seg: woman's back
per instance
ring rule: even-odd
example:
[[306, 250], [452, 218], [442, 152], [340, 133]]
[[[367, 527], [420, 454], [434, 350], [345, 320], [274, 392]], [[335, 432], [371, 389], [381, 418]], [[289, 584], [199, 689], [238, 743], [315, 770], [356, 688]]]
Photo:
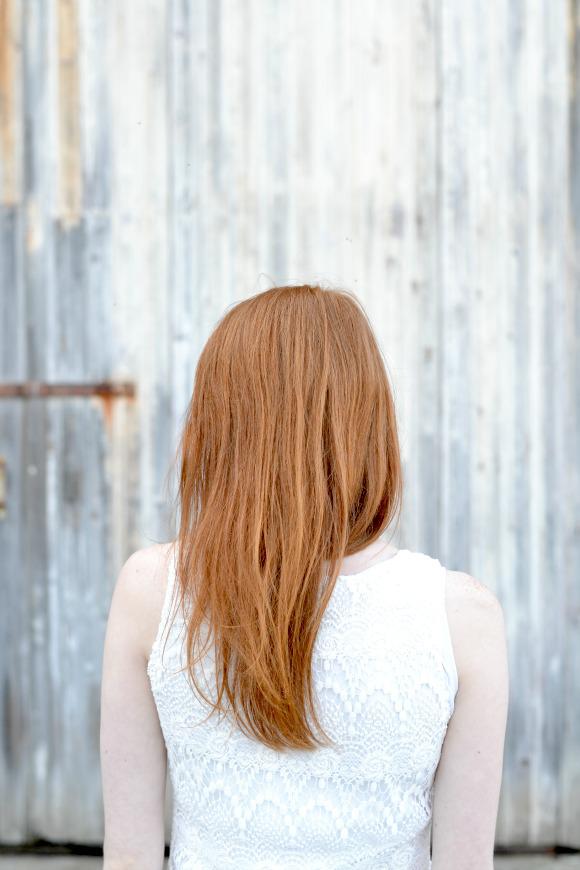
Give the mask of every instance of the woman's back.
[[[247, 737], [229, 721], [207, 716], [208, 708], [187, 682], [184, 655], [185, 624], [180, 614], [167, 626], [175, 573], [172, 555], [160, 624], [147, 666], [166, 746], [173, 793], [173, 815], [170, 868], [231, 868], [259, 870], [365, 868], [396, 870], [425, 870], [429, 869], [433, 782], [458, 688], [458, 675], [445, 607], [446, 570], [437, 559], [404, 549], [358, 573], [339, 576], [318, 633], [313, 658], [313, 683], [323, 728], [336, 745], [309, 752], [297, 750], [278, 752]], [[196, 667], [205, 692], [214, 697], [210, 654], [203, 669]]]
[[[401, 515], [404, 479], [394, 398], [381, 349], [367, 315], [354, 293], [308, 284], [274, 287], [239, 301], [221, 316], [200, 354], [178, 448], [178, 548], [168, 550], [178, 568], [179, 600], [194, 606], [171, 625], [167, 646], [162, 634], [177, 577], [172, 565], [166, 590], [156, 587], [158, 552], [134, 553], [119, 572], [108, 621], [103, 668], [101, 747], [105, 811], [104, 866], [132, 862], [144, 870], [157, 870], [164, 847], [163, 818], [167, 763], [173, 784], [172, 867], [176, 870], [191, 868], [387, 868], [391, 870], [428, 870], [431, 827], [432, 870], [491, 870], [508, 700], [507, 648], [502, 609], [494, 595], [462, 572], [447, 572], [436, 559], [408, 550], [339, 578], [329, 597], [325, 584], [337, 564], [364, 558]], [[166, 599], [149, 609], [147, 591]]]

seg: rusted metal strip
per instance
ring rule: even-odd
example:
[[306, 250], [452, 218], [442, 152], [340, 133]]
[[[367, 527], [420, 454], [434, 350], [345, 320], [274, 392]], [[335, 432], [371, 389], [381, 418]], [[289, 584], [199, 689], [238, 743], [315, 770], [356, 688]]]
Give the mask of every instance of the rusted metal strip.
[[52, 383], [31, 381], [12, 383], [0, 383], [0, 398], [17, 397], [60, 396], [90, 396], [123, 397], [134, 398], [136, 394], [135, 382], [60, 383]]

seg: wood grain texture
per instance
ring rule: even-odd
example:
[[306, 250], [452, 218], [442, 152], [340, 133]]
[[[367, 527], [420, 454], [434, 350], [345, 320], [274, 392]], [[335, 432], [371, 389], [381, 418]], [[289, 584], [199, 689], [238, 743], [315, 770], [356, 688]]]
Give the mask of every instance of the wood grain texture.
[[82, 383], [123, 382], [135, 387], [121, 395], [0, 396], [0, 448], [8, 471], [7, 514], [0, 522], [1, 579], [6, 605], [0, 609], [2, 713], [0, 842], [21, 843], [34, 836], [93, 843], [102, 837], [98, 751], [99, 686], [104, 630], [113, 582], [124, 559], [137, 547], [172, 537], [169, 467], [193, 383], [196, 360], [212, 327], [230, 304], [274, 283], [314, 281], [351, 288], [361, 297], [377, 333], [395, 389], [406, 484], [399, 545], [437, 555], [448, 568], [466, 570], [497, 593], [507, 618], [511, 697], [497, 841], [500, 846], [580, 846], [580, 477], [578, 449], [580, 426], [580, 0], [435, 0], [284, 3], [224, 0], [4, 0], [0, 5], [0, 361], [2, 382]]

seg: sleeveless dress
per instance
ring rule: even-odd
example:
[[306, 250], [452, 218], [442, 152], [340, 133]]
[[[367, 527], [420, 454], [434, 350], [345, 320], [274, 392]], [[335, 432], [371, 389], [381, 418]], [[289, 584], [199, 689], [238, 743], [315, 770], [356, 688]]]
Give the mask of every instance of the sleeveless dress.
[[[430, 870], [433, 781], [459, 684], [445, 608], [445, 569], [438, 560], [420, 552], [399, 549], [393, 556], [358, 573], [339, 576], [317, 635], [313, 659], [314, 689], [322, 726], [336, 746], [278, 752], [244, 735], [230, 720], [214, 714], [201, 724], [209, 709], [186, 678], [183, 617], [168, 620], [175, 579], [175, 563], [171, 562], [160, 624], [146, 668], [166, 745], [173, 806], [169, 870], [347, 870]], [[215, 687], [204, 658], [203, 671], [197, 663], [196, 677], [209, 698], [215, 698]], [[214, 660], [211, 644], [205, 658]]]

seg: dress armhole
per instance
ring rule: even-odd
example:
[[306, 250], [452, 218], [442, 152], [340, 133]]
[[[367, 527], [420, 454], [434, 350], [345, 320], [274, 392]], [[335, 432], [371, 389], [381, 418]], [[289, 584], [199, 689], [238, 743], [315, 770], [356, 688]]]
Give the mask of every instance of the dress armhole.
[[443, 660], [444, 666], [448, 676], [450, 684], [452, 700], [454, 701], [459, 686], [458, 671], [453, 648], [449, 622], [446, 607], [446, 580], [447, 570], [439, 561], [440, 569], [441, 604], [442, 612], [441, 627]]
[[167, 577], [166, 584], [159, 622], [155, 638], [148, 658], [147, 669], [149, 674], [158, 663], [158, 659], [162, 659], [163, 651], [163, 646], [166, 641], [170, 629], [169, 618], [174, 608], [175, 602], [175, 591], [176, 557], [175, 550], [172, 548], [168, 561]]

